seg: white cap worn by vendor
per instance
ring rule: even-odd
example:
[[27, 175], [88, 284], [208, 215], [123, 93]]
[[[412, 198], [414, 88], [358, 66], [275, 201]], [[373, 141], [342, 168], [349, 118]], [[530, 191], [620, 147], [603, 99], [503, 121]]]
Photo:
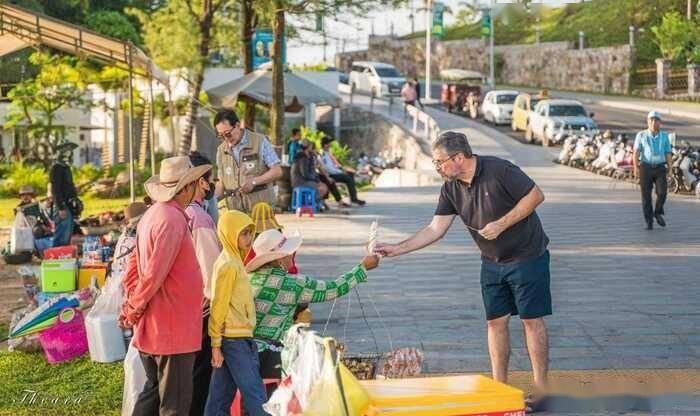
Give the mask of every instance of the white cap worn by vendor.
[[160, 202], [166, 202], [172, 200], [179, 191], [189, 184], [203, 176], [206, 172], [212, 169], [212, 165], [208, 164], [193, 167], [188, 156], [178, 156], [165, 159], [161, 162], [159, 175], [154, 175], [145, 182], [144, 186], [148, 195], [152, 200]]
[[302, 243], [302, 237], [285, 237], [281, 232], [276, 229], [270, 229], [261, 233], [255, 240], [252, 246], [255, 256], [246, 266], [246, 272], [252, 272], [270, 262], [293, 254], [298, 250]]
[[647, 116], [647, 119], [651, 119], [654, 118], [659, 120], [660, 121], [662, 120], [660, 112], [656, 111], [657, 110], [653, 110], [649, 112]]

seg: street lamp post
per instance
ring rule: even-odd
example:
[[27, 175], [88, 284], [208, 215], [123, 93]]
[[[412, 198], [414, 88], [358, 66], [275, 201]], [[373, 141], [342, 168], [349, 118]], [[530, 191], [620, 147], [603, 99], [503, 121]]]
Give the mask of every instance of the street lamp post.
[[584, 48], [584, 33], [583, 31], [579, 31], [579, 50], [583, 50]]
[[432, 0], [426, 0], [426, 67], [425, 71], [426, 75], [425, 90], [425, 100], [427, 104], [431, 99], [431, 43], [432, 21]]
[[489, 81], [491, 88], [495, 87], [495, 79], [494, 56], [494, 35], [493, 10], [494, 4], [493, 0], [490, 0], [489, 16], [490, 16], [489, 22], [490, 26], [489, 54], [490, 52], [489, 61], [490, 70], [489, 73]]

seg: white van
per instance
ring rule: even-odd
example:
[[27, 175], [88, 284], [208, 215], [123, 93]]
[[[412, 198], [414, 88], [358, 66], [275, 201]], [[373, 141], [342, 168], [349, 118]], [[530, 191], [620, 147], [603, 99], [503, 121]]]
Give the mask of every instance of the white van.
[[351, 71], [349, 75], [349, 83], [352, 91], [359, 91], [371, 93], [373, 96], [400, 95], [401, 90], [406, 80], [398, 71], [394, 66], [385, 63], [362, 61], [357, 61], [352, 64]]

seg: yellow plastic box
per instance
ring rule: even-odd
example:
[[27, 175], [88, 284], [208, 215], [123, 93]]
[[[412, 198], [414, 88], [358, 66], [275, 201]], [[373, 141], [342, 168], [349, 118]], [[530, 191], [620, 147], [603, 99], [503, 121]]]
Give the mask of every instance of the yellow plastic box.
[[366, 416], [524, 416], [525, 412], [524, 395], [522, 391], [479, 375], [454, 376], [402, 379], [359, 381], [370, 397], [371, 407]]
[[86, 288], [90, 285], [92, 277], [95, 277], [98, 288], [102, 288], [105, 282], [107, 270], [106, 265], [92, 265], [86, 266], [80, 268], [78, 272], [78, 289]]

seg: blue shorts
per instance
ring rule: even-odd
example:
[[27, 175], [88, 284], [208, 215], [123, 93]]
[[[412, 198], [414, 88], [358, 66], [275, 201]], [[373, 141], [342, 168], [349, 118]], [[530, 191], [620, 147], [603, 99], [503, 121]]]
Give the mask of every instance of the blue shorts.
[[482, 294], [487, 320], [491, 320], [508, 315], [520, 315], [520, 319], [533, 319], [552, 314], [552, 305], [550, 289], [550, 271], [549, 264], [550, 260], [549, 251], [545, 251], [542, 255], [536, 258], [512, 264], [498, 264], [482, 258], [481, 279]]

